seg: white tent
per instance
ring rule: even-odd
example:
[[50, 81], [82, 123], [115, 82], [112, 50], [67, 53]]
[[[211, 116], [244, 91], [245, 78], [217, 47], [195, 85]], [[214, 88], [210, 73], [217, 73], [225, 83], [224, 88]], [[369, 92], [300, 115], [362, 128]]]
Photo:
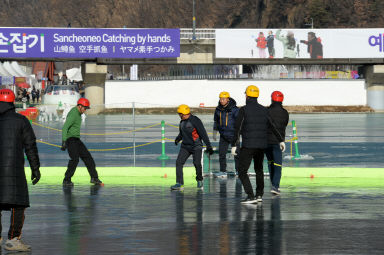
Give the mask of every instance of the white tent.
[[12, 61], [14, 62], [8, 62], [0, 63], [0, 75], [3, 76], [7, 76], [24, 77], [29, 77], [30, 75], [25, 72], [16, 61]]
[[0, 63], [0, 76], [14, 76], [12, 75], [4, 68], [3, 63]]
[[[15, 77], [25, 77], [27, 82], [31, 85], [36, 85], [37, 81], [34, 75], [29, 72], [25, 72], [28, 68], [21, 66], [15, 61], [12, 62], [8, 62], [0, 63], [0, 76], [4, 76], [3, 80], [10, 84], [10, 78]], [[6, 77], [8, 78], [6, 80], [5, 76]]]
[[19, 64], [15, 61], [13, 61], [10, 65], [14, 71], [18, 74], [18, 77], [29, 77], [30, 74], [28, 74], [23, 70], [22, 69]]
[[23, 77], [24, 76], [20, 76], [13, 68], [9, 62], [4, 62], [3, 65], [4, 69], [10, 74], [11, 74], [11, 76], [19, 77]]

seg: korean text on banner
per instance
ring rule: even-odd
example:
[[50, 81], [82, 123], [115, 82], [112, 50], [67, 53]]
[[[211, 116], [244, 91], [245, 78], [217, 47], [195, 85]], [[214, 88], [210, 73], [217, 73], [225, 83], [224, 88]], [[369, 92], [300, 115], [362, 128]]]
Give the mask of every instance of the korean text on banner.
[[82, 59], [87, 58], [174, 58], [180, 56], [180, 33], [179, 29], [87, 29], [41, 28], [0, 28], [0, 58], [69, 58], [73, 59], [80, 58]]

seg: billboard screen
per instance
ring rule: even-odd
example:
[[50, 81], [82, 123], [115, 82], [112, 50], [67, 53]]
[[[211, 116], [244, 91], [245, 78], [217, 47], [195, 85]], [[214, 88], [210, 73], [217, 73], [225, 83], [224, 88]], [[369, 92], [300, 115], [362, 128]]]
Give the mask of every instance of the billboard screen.
[[334, 58], [384, 58], [384, 29], [216, 29], [216, 58], [294, 58], [311, 59]]
[[69, 58], [73, 59], [80, 58], [168, 58], [180, 57], [180, 33], [179, 29], [98, 29], [64, 28], [0, 28], [0, 58]]

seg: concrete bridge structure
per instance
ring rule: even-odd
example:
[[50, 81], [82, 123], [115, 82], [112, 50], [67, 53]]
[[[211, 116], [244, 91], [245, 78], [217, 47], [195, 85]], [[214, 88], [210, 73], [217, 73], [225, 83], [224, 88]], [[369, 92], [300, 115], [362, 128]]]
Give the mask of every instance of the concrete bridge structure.
[[[347, 59], [334, 58], [314, 59], [301, 59], [279, 58], [274, 59], [246, 58], [216, 58], [215, 53], [215, 29], [198, 29], [194, 32], [190, 29], [180, 29], [180, 56], [176, 58], [143, 58], [139, 59], [135, 58], [114, 59], [108, 58], [84, 59], [51, 59], [55, 61], [69, 61], [74, 60], [83, 62], [82, 66], [83, 78], [86, 85], [85, 94], [95, 105], [102, 105], [104, 102], [104, 88], [107, 70], [107, 65], [137, 64], [142, 65], [148, 64], [153, 65], [159, 64], [163, 65], [192, 64], [239, 65], [246, 64], [269, 65], [336, 65], [340, 64], [353, 65], [359, 65], [363, 66], [363, 73], [366, 80], [367, 94], [367, 101], [369, 106], [376, 110], [384, 111], [384, 58], [373, 58], [359, 59], [355, 58]], [[97, 113], [104, 109], [96, 109], [90, 110], [90, 113]], [[26, 59], [14, 59], [20, 61]], [[35, 59], [27, 59], [30, 61]]]
[[[143, 65], [148, 64], [153, 65], [160, 64], [164, 65], [168, 64], [172, 65], [183, 64], [214, 64], [218, 65], [222, 64], [229, 65], [255, 64], [260, 65], [336, 65], [340, 64], [353, 65], [362, 65], [367, 89], [367, 101], [369, 106], [378, 111], [384, 111], [384, 59], [377, 58], [373, 59], [358, 59], [354, 58], [348, 59], [331, 58], [321, 59], [293, 59], [283, 58], [279, 59], [241, 58], [232, 59], [220, 58], [215, 57], [215, 29], [197, 29], [194, 36], [192, 29], [181, 29], [181, 38], [180, 57], [176, 58], [135, 59], [114, 59], [102, 58], [94, 59], [93, 62], [84, 62], [82, 70], [85, 83], [86, 83], [86, 96], [90, 98], [95, 104], [100, 105], [104, 104], [104, 87], [106, 74], [107, 70], [106, 65], [111, 65], [134, 64]], [[93, 109], [94, 114], [103, 109]]]

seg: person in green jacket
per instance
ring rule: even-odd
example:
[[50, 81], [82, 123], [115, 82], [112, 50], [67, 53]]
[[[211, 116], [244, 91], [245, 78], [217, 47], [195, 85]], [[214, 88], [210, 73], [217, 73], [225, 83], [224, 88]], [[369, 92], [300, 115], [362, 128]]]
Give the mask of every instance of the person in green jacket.
[[286, 36], [282, 35], [281, 34], [281, 29], [278, 29], [276, 33], [276, 39], [282, 42], [284, 47], [284, 58], [296, 58], [296, 41], [294, 37], [294, 33], [292, 31], [288, 31]]
[[72, 108], [68, 114], [65, 122], [62, 129], [62, 145], [61, 150], [64, 151], [68, 148], [68, 153], [70, 158], [63, 182], [63, 186], [73, 186], [71, 179], [75, 172], [80, 158], [83, 160], [91, 177], [91, 181], [90, 182], [96, 185], [100, 185], [103, 183], [99, 180], [94, 159], [86, 147], [80, 139], [80, 131], [82, 119], [81, 116], [86, 110], [90, 108], [90, 103], [88, 99], [84, 98], [80, 98], [77, 103], [77, 106]]

